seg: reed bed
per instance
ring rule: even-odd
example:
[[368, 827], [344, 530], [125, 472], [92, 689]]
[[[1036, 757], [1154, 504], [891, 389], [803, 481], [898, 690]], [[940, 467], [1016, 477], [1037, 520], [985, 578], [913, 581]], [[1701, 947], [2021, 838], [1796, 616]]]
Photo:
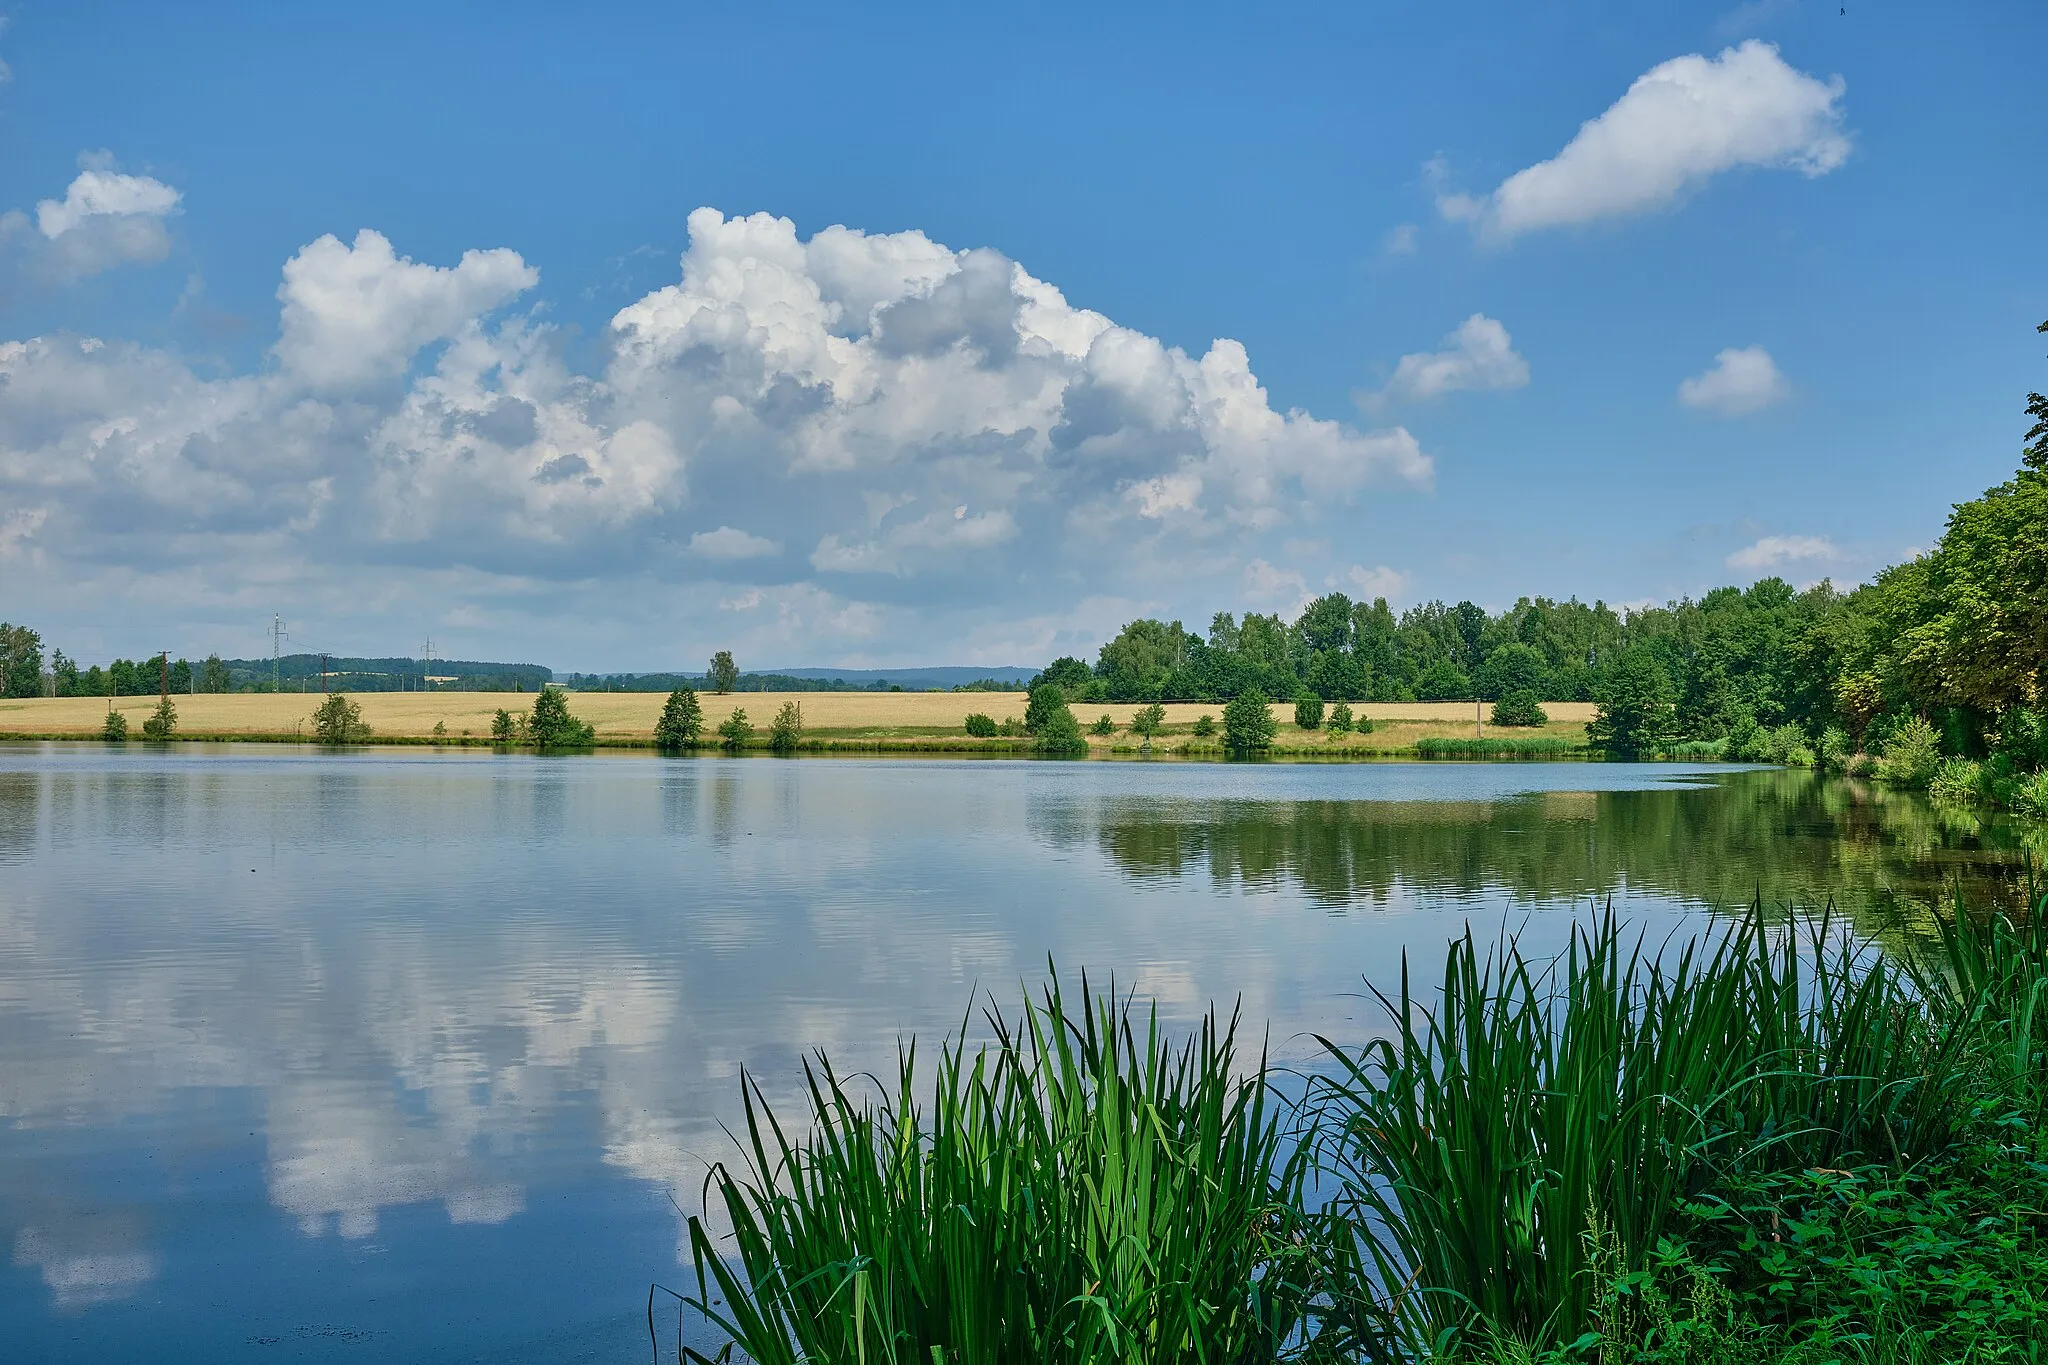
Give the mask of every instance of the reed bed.
[[810, 1068], [810, 1114], [787, 1129], [748, 1088], [744, 1165], [714, 1170], [704, 1193], [734, 1231], [725, 1239], [690, 1221], [696, 1288], [681, 1298], [726, 1343], [720, 1356], [677, 1347], [686, 1360], [916, 1362], [1471, 1362], [1475, 1365], [1711, 1365], [2048, 1359], [2048, 899], [2020, 920], [1954, 913], [1933, 942], [1887, 957], [1817, 921], [1770, 915], [1760, 902], [1711, 937], [1650, 944], [1608, 912], [1577, 928], [1560, 957], [1531, 959], [1514, 939], [1453, 941], [1438, 985], [1418, 992], [1406, 966], [1386, 1005], [1392, 1033], [1362, 1046], [1322, 1038], [1327, 1060], [1284, 1101], [1261, 1061], [1240, 1075], [1236, 1016], [1174, 1043], [1129, 1000], [1093, 999], [1071, 1011], [1055, 986], [977, 1052], [949, 1043], [928, 1081], [906, 1048], [892, 1091], [860, 1100], [821, 1056]]
[[1473, 737], [1469, 738], [1423, 737], [1414, 742], [1417, 757], [1427, 759], [1555, 759], [1588, 752], [1585, 743], [1564, 737], [1545, 736], [1541, 737]]

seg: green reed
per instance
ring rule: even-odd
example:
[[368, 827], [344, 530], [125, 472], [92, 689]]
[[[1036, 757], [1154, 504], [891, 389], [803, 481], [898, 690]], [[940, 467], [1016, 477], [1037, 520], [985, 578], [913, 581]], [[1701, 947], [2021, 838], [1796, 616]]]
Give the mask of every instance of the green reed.
[[1488, 738], [1426, 737], [1416, 740], [1415, 750], [1419, 758], [1438, 759], [1558, 758], [1584, 752], [1584, 744], [1567, 738], [1551, 736]]
[[807, 1066], [809, 1125], [801, 1134], [785, 1129], [748, 1085], [745, 1169], [716, 1168], [706, 1182], [732, 1229], [730, 1244], [693, 1217], [689, 1224], [697, 1290], [684, 1301], [736, 1350], [759, 1363], [1270, 1362], [1300, 1333], [1306, 1296], [1301, 1160], [1285, 1141], [1263, 1062], [1240, 1077], [1236, 1020], [1210, 1016], [1195, 1037], [1172, 1044], [1158, 1029], [1156, 1010], [1139, 1020], [1128, 1002], [1098, 999], [1070, 1013], [1055, 982], [1036, 1005], [1028, 1000], [1019, 1019], [991, 1014], [995, 1042], [973, 1051], [958, 1041], [942, 1048], [934, 1075], [922, 1077], [913, 1045], [903, 1051], [893, 1092], [859, 1100], [823, 1056]]

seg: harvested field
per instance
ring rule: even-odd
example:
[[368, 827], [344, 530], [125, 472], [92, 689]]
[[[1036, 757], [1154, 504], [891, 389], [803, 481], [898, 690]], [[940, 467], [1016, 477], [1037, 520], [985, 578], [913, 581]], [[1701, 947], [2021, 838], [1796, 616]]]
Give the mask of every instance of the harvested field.
[[[1021, 693], [699, 693], [709, 728], [740, 707], [763, 729], [785, 701], [801, 705], [808, 739], [849, 741], [958, 738], [965, 742], [964, 717], [977, 710], [999, 721], [1022, 718], [1027, 698]], [[498, 708], [520, 713], [533, 705], [531, 693], [353, 693], [376, 739], [428, 740], [439, 722], [450, 740], [485, 738]], [[181, 738], [291, 738], [308, 734], [320, 693], [175, 695]], [[1376, 732], [1332, 739], [1324, 732], [1303, 732], [1292, 726], [1292, 704], [1275, 704], [1281, 747], [1398, 752], [1424, 736], [1470, 736], [1475, 723], [1471, 703], [1354, 704], [1354, 712], [1374, 718]], [[0, 700], [0, 737], [91, 737], [99, 733], [109, 703], [105, 698]], [[648, 741], [665, 699], [663, 694], [578, 692], [569, 694], [571, 712], [594, 725], [601, 742]], [[1126, 732], [1138, 703], [1078, 703], [1073, 708], [1084, 728], [1108, 713], [1119, 733], [1090, 741], [1101, 749], [1136, 743]], [[1586, 703], [1546, 703], [1551, 725], [1517, 734], [1566, 736], [1578, 742], [1594, 708]], [[1165, 705], [1168, 747], [1175, 747], [1200, 715], [1221, 718], [1221, 703], [1174, 703]], [[112, 699], [135, 733], [157, 703], [154, 695]]]

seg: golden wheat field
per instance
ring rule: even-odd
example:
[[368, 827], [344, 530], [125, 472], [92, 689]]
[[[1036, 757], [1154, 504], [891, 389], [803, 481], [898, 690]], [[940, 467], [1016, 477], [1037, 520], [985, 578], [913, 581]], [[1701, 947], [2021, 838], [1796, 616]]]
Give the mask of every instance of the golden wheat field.
[[[963, 734], [966, 714], [980, 711], [999, 721], [1024, 716], [1024, 693], [700, 693], [708, 728], [742, 707], [763, 728], [786, 701], [801, 706], [806, 732], [819, 737], [906, 737]], [[532, 707], [532, 693], [355, 693], [364, 718], [377, 738], [410, 739], [431, 738], [438, 723], [449, 739], [486, 736], [498, 708], [518, 713]], [[308, 734], [320, 693], [174, 695], [180, 734], [189, 737], [285, 737]], [[0, 736], [89, 736], [98, 734], [109, 704], [105, 698], [0, 700]], [[1469, 735], [1474, 732], [1475, 708], [1471, 703], [1354, 704], [1353, 711], [1373, 718], [1379, 730], [1356, 741], [1403, 744], [1427, 736]], [[650, 738], [665, 699], [663, 694], [575, 692], [569, 694], [571, 712], [594, 726], [601, 740], [620, 741]], [[1594, 708], [1586, 703], [1546, 703], [1551, 725], [1518, 733], [1579, 737]], [[1076, 703], [1073, 709], [1085, 729], [1107, 713], [1122, 736], [1139, 705], [1128, 703]], [[1221, 719], [1220, 703], [1173, 703], [1165, 706], [1167, 727], [1177, 731], [1206, 714]], [[157, 704], [154, 695], [113, 699], [135, 733]], [[1276, 704], [1272, 711], [1286, 734], [1306, 738], [1292, 727], [1292, 705]]]

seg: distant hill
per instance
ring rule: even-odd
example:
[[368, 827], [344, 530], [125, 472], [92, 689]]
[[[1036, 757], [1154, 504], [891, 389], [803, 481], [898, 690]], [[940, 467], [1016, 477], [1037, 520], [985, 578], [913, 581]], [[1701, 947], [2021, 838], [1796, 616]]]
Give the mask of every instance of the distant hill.
[[[1018, 667], [925, 666], [896, 669], [837, 669], [798, 667], [743, 673], [735, 690], [766, 692], [789, 691], [864, 691], [900, 688], [905, 691], [950, 690], [984, 684], [1003, 690], [1018, 690], [1038, 670]], [[683, 684], [697, 689], [705, 685], [704, 673], [589, 674], [569, 673], [556, 678], [563, 686], [578, 690], [668, 691]]]

